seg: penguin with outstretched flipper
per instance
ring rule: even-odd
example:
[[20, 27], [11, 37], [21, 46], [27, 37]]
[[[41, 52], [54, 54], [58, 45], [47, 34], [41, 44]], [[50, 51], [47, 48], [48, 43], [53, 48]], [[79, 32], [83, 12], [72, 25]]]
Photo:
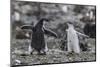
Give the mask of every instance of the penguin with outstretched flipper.
[[[22, 29], [27, 29], [25, 28], [29, 29], [29, 27], [32, 31], [31, 45], [29, 46], [30, 48], [28, 49], [32, 48], [33, 49], [34, 48], [38, 53], [39, 54], [46, 54], [45, 48], [47, 45], [46, 46], [45, 41], [44, 34], [46, 34], [52, 36], [57, 37], [57, 34], [50, 30], [51, 29], [46, 29], [44, 26], [44, 21], [50, 21], [47, 19], [44, 18], [40, 19], [40, 21], [34, 26], [28, 26], [30, 27], [26, 26], [23, 26]], [[30, 52], [32, 55], [32, 50]]]

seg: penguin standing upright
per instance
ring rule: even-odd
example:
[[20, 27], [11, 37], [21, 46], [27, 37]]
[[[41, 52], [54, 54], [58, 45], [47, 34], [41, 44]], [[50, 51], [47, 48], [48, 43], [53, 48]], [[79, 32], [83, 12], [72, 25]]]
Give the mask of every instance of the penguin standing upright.
[[66, 30], [67, 32], [67, 34], [68, 38], [67, 36], [68, 44], [67, 42], [68, 48], [68, 52], [74, 51], [76, 53], [80, 53], [80, 48], [79, 43], [78, 36], [75, 30], [73, 25], [68, 23], [68, 27], [70, 27]]
[[67, 41], [68, 48], [68, 52], [74, 51], [76, 53], [80, 53], [80, 48], [78, 35], [82, 36], [83, 37], [88, 37], [88, 36], [81, 33], [75, 30], [74, 27], [73, 22], [69, 22], [68, 25], [68, 29], [66, 29], [67, 33], [67, 37], [68, 43]]
[[[29, 48], [29, 49], [32, 48], [33, 49], [34, 48], [38, 53], [39, 54], [46, 54], [45, 48], [47, 48], [47, 44], [46, 46], [45, 41], [44, 34], [50, 35], [56, 37], [57, 37], [57, 34], [50, 30], [45, 28], [44, 25], [44, 21], [48, 21], [48, 19], [43, 18], [41, 19], [40, 20], [35, 26], [31, 26], [27, 27], [28, 26], [23, 26], [22, 29], [28, 28], [32, 29], [32, 33], [31, 44]], [[32, 54], [32, 50], [30, 50], [31, 55]]]

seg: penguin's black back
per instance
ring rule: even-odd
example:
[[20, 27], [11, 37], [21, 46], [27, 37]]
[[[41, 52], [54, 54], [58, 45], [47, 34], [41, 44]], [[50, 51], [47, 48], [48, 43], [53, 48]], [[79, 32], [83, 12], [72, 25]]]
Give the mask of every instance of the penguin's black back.
[[50, 21], [47, 19], [43, 19], [45, 18], [42, 19], [37, 23], [35, 27], [33, 27], [32, 32], [33, 30], [32, 35], [32, 37], [31, 46], [36, 50], [40, 52], [40, 50], [45, 49], [45, 43], [44, 34], [46, 34], [56, 37], [58, 36], [52, 31], [48, 30], [47, 29], [43, 27], [43, 21]]
[[44, 33], [42, 28], [43, 26], [43, 21], [45, 20], [41, 19], [37, 24], [34, 28], [33, 26], [32, 32], [33, 30], [32, 34], [32, 38], [31, 45], [34, 49], [35, 47], [35, 50], [40, 51], [40, 50], [45, 48], [45, 46]]

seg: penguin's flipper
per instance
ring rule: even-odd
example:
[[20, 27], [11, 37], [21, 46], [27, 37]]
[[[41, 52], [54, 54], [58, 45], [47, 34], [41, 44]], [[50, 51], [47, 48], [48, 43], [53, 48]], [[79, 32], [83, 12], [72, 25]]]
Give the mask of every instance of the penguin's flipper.
[[49, 29], [47, 29], [43, 27], [44, 33], [48, 35], [53, 36], [57, 38], [57, 34]]
[[19, 28], [23, 29], [32, 29], [32, 25], [24, 25]]

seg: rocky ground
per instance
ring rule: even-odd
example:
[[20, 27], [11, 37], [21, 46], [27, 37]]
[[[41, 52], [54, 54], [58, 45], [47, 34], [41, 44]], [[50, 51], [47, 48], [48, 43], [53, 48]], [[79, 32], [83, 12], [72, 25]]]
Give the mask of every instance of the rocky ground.
[[29, 40], [19, 40], [13, 39], [11, 43], [12, 43], [11, 48], [11, 61], [12, 65], [28, 65], [41, 64], [45, 64], [56, 63], [60, 63], [67, 62], [65, 63], [72, 62], [76, 62], [91, 61], [95, 61], [96, 59], [95, 54], [96, 56], [95, 49], [95, 45], [92, 45], [95, 44], [92, 39], [90, 40], [92, 44], [91, 47], [92, 46], [90, 51], [81, 52], [80, 54], [70, 53], [69, 53], [66, 51], [64, 51], [60, 50], [59, 45], [61, 45], [54, 42], [53, 41], [55, 40], [51, 40], [48, 46], [49, 48], [49, 52], [48, 50], [47, 55], [37, 55], [37, 52], [35, 51], [34, 50], [33, 55], [29, 55], [28, 52], [28, 44], [31, 43], [27, 41]]

